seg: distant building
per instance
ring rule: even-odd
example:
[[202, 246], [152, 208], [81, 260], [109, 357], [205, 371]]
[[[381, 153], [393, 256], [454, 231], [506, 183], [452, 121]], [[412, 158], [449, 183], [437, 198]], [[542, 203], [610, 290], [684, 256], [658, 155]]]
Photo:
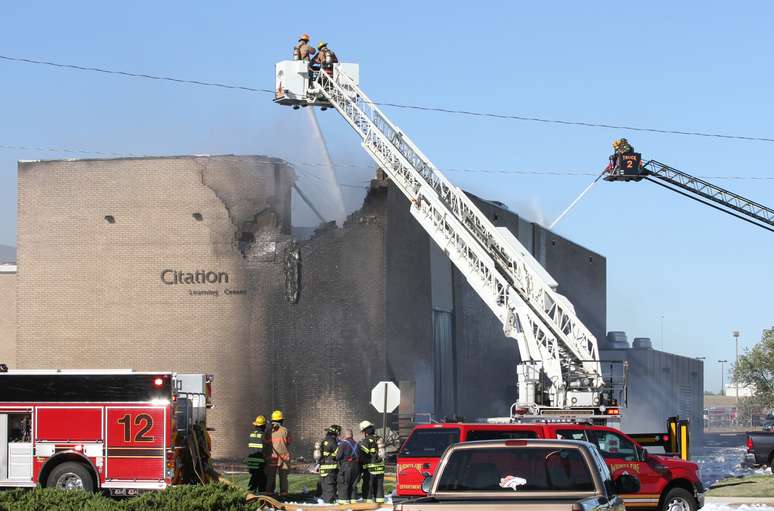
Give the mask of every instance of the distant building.
[[734, 383], [726, 383], [724, 389], [724, 395], [732, 397], [736, 397], [737, 395], [740, 397], [750, 397], [754, 396], [755, 392], [753, 387], [747, 386], [739, 385], [737, 393], [737, 385]]
[[703, 412], [704, 400], [703, 361], [652, 349], [652, 344], [648, 338], [635, 338], [630, 348], [624, 332], [610, 332], [600, 345], [600, 357], [604, 360], [625, 361], [628, 365], [628, 407], [623, 410], [622, 429], [627, 432], [647, 433], [665, 431], [667, 417], [674, 416], [691, 420], [690, 429], [694, 444], [700, 443], [703, 432]]
[[0, 264], [0, 362], [11, 368], [15, 367], [16, 357], [16, 278], [17, 268], [15, 264]]

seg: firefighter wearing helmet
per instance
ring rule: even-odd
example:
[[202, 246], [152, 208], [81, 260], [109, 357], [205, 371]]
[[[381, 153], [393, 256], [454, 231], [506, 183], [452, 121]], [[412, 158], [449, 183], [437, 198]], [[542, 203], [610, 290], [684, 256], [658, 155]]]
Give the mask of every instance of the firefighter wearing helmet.
[[363, 438], [359, 443], [363, 481], [362, 490], [363, 499], [369, 503], [384, 503], [384, 497], [385, 444], [381, 438], [375, 434], [374, 424], [369, 421], [365, 420], [360, 423], [359, 428], [363, 434]]
[[314, 62], [324, 71], [331, 75], [333, 71], [333, 64], [338, 63], [338, 60], [335, 53], [328, 47], [327, 42], [321, 41], [317, 46], [317, 54], [314, 58]]
[[327, 503], [335, 503], [337, 494], [337, 483], [339, 471], [339, 467], [337, 458], [338, 454], [338, 438], [341, 432], [341, 427], [335, 424], [327, 428], [325, 438], [320, 442], [315, 442], [314, 459], [319, 465], [319, 470], [322, 495], [322, 500]]
[[288, 477], [291, 455], [289, 449], [290, 443], [290, 439], [288, 431], [284, 424], [284, 416], [281, 410], [274, 410], [271, 415], [271, 427], [270, 440], [271, 454], [270, 461], [266, 467], [267, 484], [266, 491], [270, 493], [275, 493], [277, 476], [279, 478], [280, 496], [288, 496]]
[[250, 478], [248, 486], [248, 490], [253, 493], [266, 491], [266, 475], [264, 470], [265, 460], [265, 450], [264, 437], [266, 425], [266, 418], [262, 415], [258, 415], [252, 423], [254, 430], [249, 434], [248, 445], [249, 453], [245, 461], [250, 474]]
[[309, 44], [310, 38], [309, 34], [304, 34], [299, 37], [298, 43], [293, 47], [293, 60], [298, 60], [305, 61], [309, 62], [316, 50]]
[[615, 175], [634, 176], [639, 176], [642, 174], [641, 163], [641, 155], [635, 152], [633, 148], [626, 138], [622, 138], [614, 141], [612, 145], [614, 152], [610, 157], [610, 162], [607, 168], [608, 172]]

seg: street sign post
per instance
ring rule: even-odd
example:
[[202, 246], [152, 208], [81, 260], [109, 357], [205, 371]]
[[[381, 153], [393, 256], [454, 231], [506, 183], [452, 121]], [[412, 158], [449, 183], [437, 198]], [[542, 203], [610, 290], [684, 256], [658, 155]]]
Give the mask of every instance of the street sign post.
[[370, 403], [377, 411], [383, 414], [383, 422], [382, 437], [386, 436], [387, 414], [393, 412], [398, 406], [400, 402], [400, 389], [392, 381], [380, 381], [372, 390]]

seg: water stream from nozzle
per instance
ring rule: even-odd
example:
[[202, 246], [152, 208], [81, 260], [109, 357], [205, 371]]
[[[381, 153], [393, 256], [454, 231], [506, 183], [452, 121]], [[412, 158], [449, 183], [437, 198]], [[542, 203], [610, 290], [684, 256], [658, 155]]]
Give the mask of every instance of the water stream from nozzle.
[[316, 140], [321, 160], [325, 164], [320, 166], [320, 187], [330, 199], [329, 203], [331, 210], [326, 212], [325, 216], [334, 220], [341, 226], [346, 218], [346, 211], [340, 187], [334, 170], [334, 166], [326, 143], [313, 108], [306, 108], [313, 135]]

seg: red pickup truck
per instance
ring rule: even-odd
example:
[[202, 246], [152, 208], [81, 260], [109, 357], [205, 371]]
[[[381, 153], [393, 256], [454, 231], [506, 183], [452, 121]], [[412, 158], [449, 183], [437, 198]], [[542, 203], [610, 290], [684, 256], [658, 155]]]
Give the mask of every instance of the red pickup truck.
[[625, 472], [636, 476], [641, 482], [640, 492], [622, 495], [627, 509], [641, 508], [646, 509], [695, 511], [704, 505], [704, 491], [699, 475], [697, 464], [674, 457], [649, 453], [629, 436], [612, 427], [575, 423], [489, 424], [457, 423], [417, 425], [401, 447], [397, 459], [397, 494], [401, 497], [413, 497], [426, 495], [420, 487], [426, 476], [434, 473], [441, 457], [448, 446], [456, 443], [481, 440], [537, 439], [566, 439], [587, 441], [597, 446], [604, 458], [614, 478]]

